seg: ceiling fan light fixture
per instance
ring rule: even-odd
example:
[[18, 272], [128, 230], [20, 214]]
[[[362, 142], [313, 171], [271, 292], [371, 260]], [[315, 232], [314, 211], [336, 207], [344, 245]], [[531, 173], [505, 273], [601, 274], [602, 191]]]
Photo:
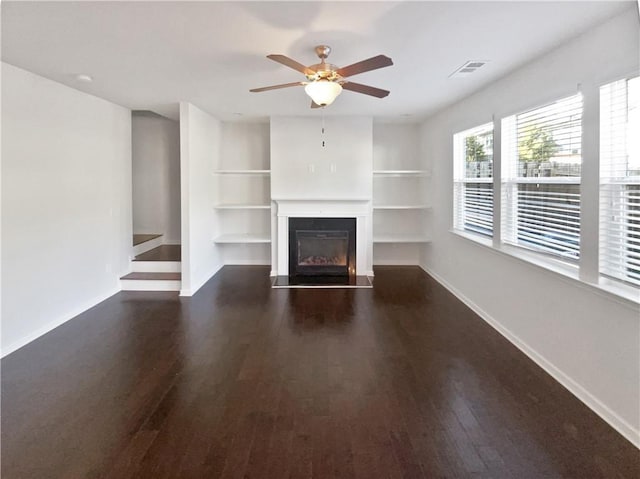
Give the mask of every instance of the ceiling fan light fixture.
[[339, 83], [326, 80], [320, 80], [308, 83], [305, 87], [305, 91], [310, 98], [319, 106], [327, 106], [333, 103], [333, 102], [342, 91], [342, 87]]

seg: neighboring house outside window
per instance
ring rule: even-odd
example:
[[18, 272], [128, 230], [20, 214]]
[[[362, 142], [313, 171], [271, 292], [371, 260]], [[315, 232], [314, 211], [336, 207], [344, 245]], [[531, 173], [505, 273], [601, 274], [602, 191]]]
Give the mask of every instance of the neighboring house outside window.
[[475, 233], [489, 237], [493, 236], [493, 122], [478, 127], [454, 134], [454, 229]]
[[577, 94], [541, 107], [502, 119], [502, 242], [569, 259], [578, 259], [580, 252], [580, 190], [582, 154], [582, 94]]

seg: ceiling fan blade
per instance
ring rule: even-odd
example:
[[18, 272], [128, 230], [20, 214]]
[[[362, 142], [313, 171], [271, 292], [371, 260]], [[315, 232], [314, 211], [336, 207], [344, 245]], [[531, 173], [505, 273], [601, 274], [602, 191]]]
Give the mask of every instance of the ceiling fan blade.
[[291, 68], [302, 73], [306, 75], [313, 75], [315, 72], [306, 66], [284, 55], [278, 54], [271, 54], [266, 57], [281, 64]]
[[357, 83], [351, 82], [345, 82], [342, 86], [343, 89], [372, 96], [379, 98], [383, 98], [389, 95], [389, 91]]
[[384, 55], [379, 55], [339, 69], [338, 68], [337, 73], [344, 78], [365, 72], [389, 66], [393, 65], [392, 59]]
[[260, 92], [272, 90], [277, 89], [286, 88], [296, 86], [301, 86], [305, 84], [302, 82], [293, 82], [291, 83], [275, 85], [264, 87], [252, 89], [251, 88], [250, 92]]
[[316, 104], [312, 99], [311, 104], [311, 106], [309, 106], [313, 109], [314, 108], [321, 108], [321, 105]]

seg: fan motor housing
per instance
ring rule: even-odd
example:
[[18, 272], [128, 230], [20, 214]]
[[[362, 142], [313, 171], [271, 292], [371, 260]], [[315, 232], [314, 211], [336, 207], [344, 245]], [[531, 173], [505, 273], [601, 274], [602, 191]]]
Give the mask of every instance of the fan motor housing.
[[315, 72], [312, 74], [306, 74], [307, 78], [311, 81], [321, 80], [336, 81], [342, 81], [342, 77], [337, 73], [338, 67], [332, 64], [326, 63], [325, 62], [313, 65], [307, 67]]

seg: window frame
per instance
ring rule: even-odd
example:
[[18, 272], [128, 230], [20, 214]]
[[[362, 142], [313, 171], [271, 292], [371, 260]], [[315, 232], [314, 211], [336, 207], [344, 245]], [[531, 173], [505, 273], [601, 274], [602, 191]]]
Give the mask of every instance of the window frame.
[[[577, 265], [580, 260], [580, 253], [582, 238], [581, 216], [582, 188], [582, 172], [577, 176], [539, 176], [531, 177], [519, 174], [520, 167], [519, 150], [519, 134], [518, 115], [527, 115], [550, 108], [561, 102], [566, 102], [570, 105], [574, 102], [579, 102], [580, 154], [580, 167], [583, 162], [583, 143], [584, 97], [580, 91], [569, 94], [500, 118], [501, 132], [501, 153], [500, 157], [501, 167], [500, 189], [501, 205], [500, 245], [507, 245], [511, 248], [518, 248], [540, 255], [557, 262]], [[559, 225], [555, 228], [545, 228], [544, 217], [538, 218], [531, 213], [532, 205], [526, 205], [527, 200], [522, 201], [525, 207], [521, 208], [520, 202], [521, 192], [520, 187], [526, 185], [578, 185], [578, 193], [550, 191], [540, 197], [550, 200], [555, 198], [557, 202], [564, 193], [566, 203], [577, 202], [572, 209], [566, 206], [566, 213], [577, 212], [577, 221], [572, 225], [567, 219], [566, 230], [575, 229], [573, 233], [562, 231]], [[530, 223], [538, 222], [539, 226], [529, 227], [533, 230], [539, 230], [540, 238], [536, 241], [532, 233], [530, 240], [520, 238], [520, 221], [523, 215], [528, 215]], [[540, 215], [553, 217], [557, 213], [558, 219], [563, 212], [548, 213], [549, 206], [540, 206]], [[545, 231], [556, 236], [549, 239], [545, 238]], [[531, 203], [535, 202], [532, 198], [535, 194], [525, 195]], [[554, 251], [554, 247], [558, 250], [564, 248], [567, 252]], [[574, 248], [569, 246], [575, 241]], [[558, 224], [561, 220], [554, 219]]]
[[[502, 154], [502, 147], [505, 142], [505, 136], [502, 127], [502, 120], [541, 105], [549, 104], [579, 92], [583, 95], [582, 137], [581, 208], [581, 214], [584, 213], [582, 202], [586, 208], [599, 206], [600, 196], [599, 171], [601, 162], [599, 148], [592, 145], [599, 145], [600, 131], [599, 88], [608, 83], [638, 76], [640, 71], [635, 70], [624, 74], [608, 75], [590, 83], [583, 89], [579, 84], [577, 90], [557, 89], [553, 94], [538, 97], [536, 102], [523, 102], [515, 107], [493, 112], [494, 136], [493, 174], [494, 202], [493, 227], [494, 238], [455, 228], [455, 224], [448, 230], [452, 235], [477, 247], [484, 248], [503, 257], [554, 273], [569, 283], [629, 307], [637, 308], [640, 304], [640, 287], [599, 275], [600, 225], [598, 220], [599, 212], [593, 216], [584, 216], [585, 228], [580, 227], [580, 258], [575, 260], [504, 243], [502, 237], [504, 202], [502, 189], [505, 159]], [[583, 244], [592, 246], [583, 251]], [[592, 230], [595, 226], [595, 244]], [[451, 199], [457, 200], [453, 194]], [[455, 186], [455, 172], [453, 182]]]
[[[455, 230], [489, 240], [492, 240], [495, 234], [494, 195], [494, 163], [495, 139], [494, 122], [490, 121], [453, 134], [453, 226]], [[467, 177], [466, 147], [465, 143], [467, 138], [481, 135], [491, 133], [490, 176]], [[467, 188], [469, 184], [490, 185], [490, 188], [480, 188], [491, 191], [489, 199], [484, 201], [484, 209], [489, 205], [490, 227], [486, 232], [481, 231], [482, 227], [466, 227], [465, 217], [468, 212], [467, 203]], [[483, 200], [479, 200], [479, 209], [483, 209]], [[483, 219], [478, 219], [478, 223], [482, 223]]]
[[[640, 290], [640, 279], [616, 270], [628, 267], [629, 251], [632, 247], [639, 250], [640, 222], [637, 227], [629, 224], [618, 225], [614, 222], [607, 221], [607, 217], [614, 215], [619, 218], [625, 218], [629, 221], [640, 221], [640, 213], [630, 213], [638, 219], [629, 219], [630, 204], [640, 208], [640, 155], [640, 143], [636, 145], [638, 158], [638, 173], [630, 176], [628, 171], [629, 149], [629, 133], [633, 133], [626, 120], [624, 124], [625, 129], [622, 133], [613, 130], [617, 119], [614, 115], [619, 114], [610, 109], [607, 118], [602, 110], [606, 95], [613, 106], [617, 100], [611, 97], [619, 93], [614, 91], [616, 84], [624, 83], [624, 91], [626, 107], [625, 116], [629, 114], [628, 100], [629, 92], [629, 82], [634, 81], [636, 93], [640, 97], [640, 75], [636, 72], [598, 86], [598, 96], [600, 112], [598, 125], [599, 129], [599, 161], [600, 171], [598, 184], [599, 206], [598, 251], [598, 277], [600, 282], [611, 282], [629, 286]], [[624, 152], [605, 151], [606, 147], [611, 147], [616, 135], [624, 136]], [[617, 229], [625, 244], [616, 246], [610, 235]], [[640, 258], [635, 250], [631, 255], [634, 266], [640, 270]], [[624, 175], [616, 174], [620, 161], [627, 162]], [[630, 191], [639, 191], [632, 195], [634, 199], [627, 198], [627, 187], [635, 187]], [[640, 117], [640, 100], [638, 102], [636, 115]], [[617, 253], [621, 256], [615, 262], [612, 258]], [[629, 245], [634, 242], [637, 246]]]

